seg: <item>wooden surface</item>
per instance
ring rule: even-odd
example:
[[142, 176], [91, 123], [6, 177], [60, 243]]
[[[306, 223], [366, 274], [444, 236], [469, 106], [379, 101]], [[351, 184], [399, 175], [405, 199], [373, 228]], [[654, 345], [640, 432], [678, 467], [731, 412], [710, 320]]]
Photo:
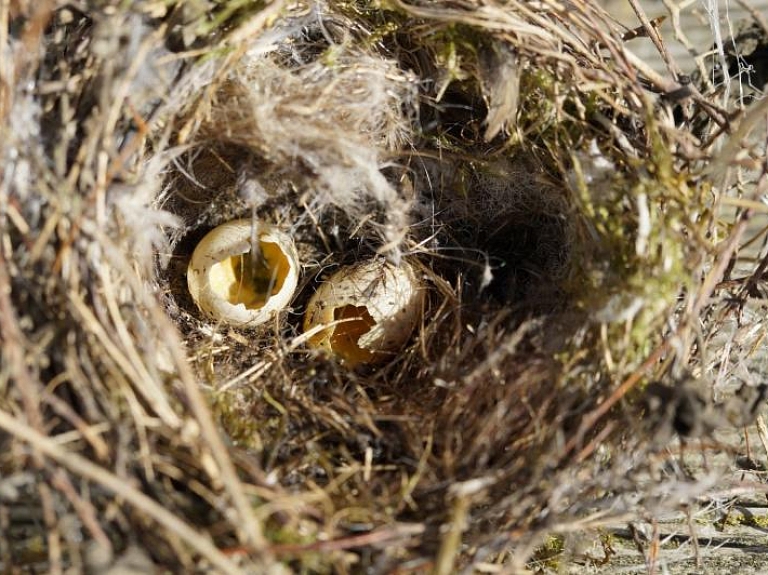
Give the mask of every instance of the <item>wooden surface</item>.
[[[673, 59], [683, 71], [692, 71], [696, 68], [695, 56], [700, 56], [706, 60], [718, 33], [724, 42], [738, 31], [740, 23], [751, 18], [747, 8], [735, 0], [712, 0], [718, 16], [719, 30], [714, 31], [708, 15], [710, 0], [666, 0], [667, 5], [678, 7], [681, 37], [677, 37], [672, 17], [663, 0], [637, 0], [650, 20], [659, 16], [668, 16], [659, 29]], [[631, 29], [641, 24], [628, 0], [607, 0], [604, 5], [619, 22]], [[655, 48], [648, 38], [638, 38], [629, 41], [630, 48], [659, 70], [663, 69], [663, 64]], [[768, 21], [768, 0], [748, 0], [750, 6]]]
[[[577, 534], [566, 539], [565, 548], [571, 552], [564, 555], [562, 564], [544, 569], [543, 573], [566, 573], [570, 575], [601, 575], [654, 573], [658, 575], [740, 575], [768, 573], [768, 499], [765, 494], [766, 470], [744, 470], [747, 452], [759, 464], [765, 466], [768, 454], [759, 442], [754, 427], [749, 431], [750, 445], [748, 451], [743, 431], [733, 429], [716, 433], [714, 439], [706, 440], [709, 449], [701, 450], [696, 440], [681, 452], [679, 442], [670, 447], [669, 471], [661, 478], [653, 478], [656, 490], [685, 494], [700, 493], [692, 505], [673, 510], [656, 511], [649, 505], [648, 520], [609, 525], [596, 532]], [[714, 442], [720, 442], [722, 449], [713, 449]]]

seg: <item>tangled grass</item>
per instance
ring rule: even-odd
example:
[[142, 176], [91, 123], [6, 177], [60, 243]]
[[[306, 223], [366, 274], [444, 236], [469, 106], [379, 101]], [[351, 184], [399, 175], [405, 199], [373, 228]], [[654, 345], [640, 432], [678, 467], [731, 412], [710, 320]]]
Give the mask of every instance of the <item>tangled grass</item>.
[[[750, 98], [724, 99], [724, 67], [739, 63], [722, 49], [715, 74], [686, 78], [669, 58], [656, 25], [636, 6], [641, 27], [625, 31], [596, 2], [352, 1], [160, 1], [63, 3], [0, 2], [0, 150], [5, 166], [0, 184], [0, 565], [5, 572], [240, 572], [509, 573], [548, 569], [569, 534], [678, 509], [708, 495], [712, 479], [669, 472], [671, 436], [708, 437], [719, 424], [746, 425], [759, 413], [764, 362], [765, 268], [766, 114], [760, 67], [748, 69]], [[305, 347], [302, 313], [317, 284], [337, 267], [378, 255], [417, 264], [429, 293], [417, 335], [397, 357], [382, 367], [347, 368]], [[185, 270], [195, 244], [211, 227], [238, 217], [256, 217], [288, 229], [297, 242], [303, 275], [293, 307], [264, 327], [234, 330], [201, 316], [186, 290]], [[660, 74], [632, 53], [625, 38], [649, 35], [666, 57], [668, 73]], [[712, 405], [711, 392], [732, 399]]]

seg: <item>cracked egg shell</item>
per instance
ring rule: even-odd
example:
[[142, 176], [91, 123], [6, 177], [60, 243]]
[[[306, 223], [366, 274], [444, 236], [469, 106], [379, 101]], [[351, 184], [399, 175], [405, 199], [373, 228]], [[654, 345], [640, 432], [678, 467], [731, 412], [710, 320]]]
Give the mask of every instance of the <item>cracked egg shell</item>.
[[[288, 306], [292, 299], [298, 282], [299, 270], [299, 261], [293, 241], [290, 236], [273, 226], [248, 219], [229, 221], [213, 229], [199, 242], [192, 255], [187, 272], [188, 289], [196, 305], [209, 318], [235, 326], [254, 326], [264, 323], [278, 311]], [[257, 237], [259, 253], [254, 256], [252, 246]]]
[[322, 283], [308, 303], [304, 324], [304, 332], [309, 334], [308, 343], [310, 347], [321, 349], [339, 358], [347, 365], [374, 364], [392, 358], [407, 342], [422, 316], [425, 290], [413, 267], [404, 260], [398, 267], [381, 258], [341, 268]]

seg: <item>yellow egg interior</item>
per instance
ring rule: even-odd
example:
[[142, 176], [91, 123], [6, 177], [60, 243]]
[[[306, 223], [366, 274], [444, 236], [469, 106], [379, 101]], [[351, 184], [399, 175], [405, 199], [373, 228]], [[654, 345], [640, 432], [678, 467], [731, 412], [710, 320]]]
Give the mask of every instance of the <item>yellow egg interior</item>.
[[375, 322], [365, 306], [358, 306], [348, 305], [334, 309], [334, 320], [345, 320], [334, 327], [330, 339], [330, 348], [349, 365], [372, 362], [376, 355], [373, 351], [360, 347], [358, 343], [360, 337], [366, 333], [374, 326]]
[[287, 256], [276, 243], [260, 241], [261, 258], [253, 258], [251, 251], [229, 257], [211, 266], [209, 273], [209, 283], [213, 291], [225, 298], [233, 305], [242, 304], [248, 309], [261, 309], [271, 297], [280, 291], [290, 270], [290, 263]]

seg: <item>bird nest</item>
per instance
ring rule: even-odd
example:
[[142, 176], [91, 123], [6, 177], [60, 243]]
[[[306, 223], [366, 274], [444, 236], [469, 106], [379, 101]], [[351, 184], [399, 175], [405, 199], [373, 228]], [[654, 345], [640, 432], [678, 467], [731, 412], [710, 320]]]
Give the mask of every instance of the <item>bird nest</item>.
[[[562, 534], [675, 508], [699, 493], [685, 475], [665, 476], [665, 437], [705, 435], [732, 414], [697, 395], [691, 380], [719, 393], [736, 383], [755, 384], [762, 365], [765, 229], [751, 225], [765, 211], [765, 100], [755, 66], [738, 99], [728, 95], [723, 65], [738, 65], [740, 55], [720, 50], [714, 72], [685, 77], [669, 58], [656, 25], [638, 8], [641, 27], [628, 32], [594, 2], [343, 1], [197, 2], [143, 0], [128, 4], [13, 2], [0, 5], [0, 148], [5, 168], [0, 184], [0, 476], [0, 565], [3, 570], [122, 572], [425, 572], [544, 569]], [[279, 229], [293, 240], [300, 271], [294, 296], [260, 325], [234, 325], [202, 311], [189, 293], [187, 273], [194, 249], [210, 230], [238, 218]], [[318, 289], [343, 271], [370, 264], [409, 269], [420, 294], [412, 326], [395, 349], [346, 359], [313, 344], [305, 316]], [[667, 71], [660, 73], [634, 54], [626, 39], [649, 35], [667, 59]], [[743, 424], [758, 404], [753, 398], [737, 418]], [[389, 294], [364, 291], [359, 305]]]

